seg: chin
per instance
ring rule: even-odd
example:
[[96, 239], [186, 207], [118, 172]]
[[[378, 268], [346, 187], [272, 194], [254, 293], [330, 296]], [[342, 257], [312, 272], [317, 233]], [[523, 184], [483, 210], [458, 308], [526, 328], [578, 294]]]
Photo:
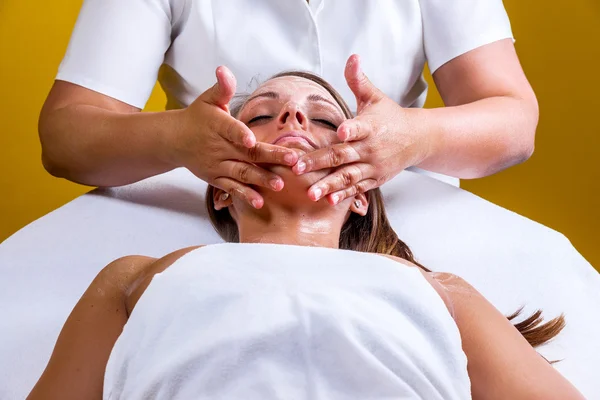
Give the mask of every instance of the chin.
[[278, 165], [270, 165], [265, 168], [280, 176], [284, 182], [284, 188], [279, 192], [260, 187], [252, 187], [265, 197], [265, 202], [268, 201], [267, 198], [276, 198], [280, 201], [291, 204], [316, 203], [308, 197], [308, 190], [311, 186], [325, 177], [331, 172], [331, 169], [326, 169], [310, 172], [300, 175], [296, 175], [290, 167]]

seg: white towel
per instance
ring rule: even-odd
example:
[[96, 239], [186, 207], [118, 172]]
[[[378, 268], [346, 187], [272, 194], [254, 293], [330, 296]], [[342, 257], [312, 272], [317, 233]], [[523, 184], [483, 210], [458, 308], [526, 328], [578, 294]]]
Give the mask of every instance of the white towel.
[[140, 299], [112, 351], [106, 370], [104, 388], [104, 399], [297, 399], [429, 399], [470, 399], [470, 389], [466, 357], [462, 349], [459, 331], [442, 300], [417, 269], [408, 267], [382, 256], [344, 250], [272, 244], [216, 244], [197, 249], [185, 255], [162, 273], [156, 275]]

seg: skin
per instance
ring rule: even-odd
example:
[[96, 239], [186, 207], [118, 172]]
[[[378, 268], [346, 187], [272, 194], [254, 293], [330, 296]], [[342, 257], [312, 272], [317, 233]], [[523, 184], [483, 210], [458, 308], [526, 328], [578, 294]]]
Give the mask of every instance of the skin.
[[312, 189], [319, 188], [334, 205], [333, 195], [341, 199], [380, 186], [405, 168], [415, 166], [464, 179], [469, 179], [487, 176], [524, 161], [533, 154], [535, 135], [539, 114], [537, 99], [520, 65], [512, 40], [507, 39], [495, 42], [466, 53], [447, 63], [434, 72], [433, 77], [446, 107], [433, 109], [402, 108], [372, 84], [361, 70], [359, 57], [354, 55], [349, 58], [345, 71], [345, 77], [357, 101], [359, 115], [339, 126], [338, 137], [346, 143], [303, 156], [293, 170], [298, 173], [329, 167], [340, 167]]
[[[202, 245], [179, 250], [160, 259], [141, 256], [129, 256], [114, 261], [100, 272], [75, 307], [62, 329], [47, 367], [27, 399], [101, 399], [105, 367], [112, 348], [133, 309], [156, 273], [164, 271], [183, 255]], [[428, 273], [419, 269], [425, 278], [439, 294], [453, 317], [461, 334], [462, 346], [468, 360], [468, 373], [471, 380], [473, 400], [493, 400], [507, 399], [524, 400], [583, 399], [582, 395], [532, 348], [508, 320], [468, 283], [455, 275], [443, 273]], [[222, 191], [215, 191], [215, 209], [227, 207], [237, 222], [242, 243], [265, 242], [338, 248], [339, 233], [344, 221], [352, 211], [364, 216], [369, 205], [363, 193], [331, 207], [323, 200], [317, 202], [295, 198], [328, 172], [318, 171], [298, 176], [289, 167], [267, 166], [286, 178], [285, 190], [274, 192], [265, 191], [266, 201], [260, 211], [235, 198], [221, 199]], [[291, 130], [303, 129], [320, 147], [336, 143], [335, 129], [312, 119], [324, 119], [324, 113], [334, 119], [337, 110], [324, 111], [323, 104], [312, 104], [307, 95], [316, 94], [328, 98], [328, 94], [315, 84], [300, 78], [286, 77], [271, 81], [259, 88], [255, 94], [271, 91], [278, 92], [278, 99], [262, 99], [247, 105], [241, 114], [259, 140], [270, 141]], [[418, 268], [410, 263], [394, 256], [373, 255], [398, 261], [398, 268]], [[281, 142], [282, 145], [301, 153], [307, 148], [305, 143]], [[270, 119], [248, 122], [259, 115], [271, 115]], [[354, 206], [354, 200], [359, 200], [360, 206]]]
[[[152, 113], [141, 113], [139, 109], [98, 93], [64, 81], [56, 81], [41, 111], [39, 122], [39, 134], [42, 146], [42, 160], [45, 168], [54, 176], [63, 177], [78, 183], [96, 186], [118, 186], [127, 184], [180, 167], [185, 167], [210, 184], [227, 189], [236, 188], [246, 182], [241, 175], [240, 166], [251, 167], [252, 163], [261, 162], [294, 165], [297, 160], [296, 154], [282, 147], [263, 143], [257, 144], [253, 134], [243, 123], [231, 117], [228, 105], [236, 91], [236, 79], [226, 67], [219, 67], [216, 71], [217, 83], [199, 96], [194, 102], [184, 109]], [[251, 183], [268, 186], [268, 182], [273, 176], [263, 170], [263, 174]], [[224, 185], [217, 178], [234, 176], [240, 181], [240, 185]]]
[[[293, 171], [299, 174], [303, 162], [306, 172], [319, 169], [336, 168], [317, 185], [332, 205], [334, 194], [347, 198], [381, 185], [405, 168], [413, 165], [461, 178], [475, 178], [489, 175], [525, 160], [532, 154], [539, 113], [536, 97], [524, 74], [511, 40], [503, 40], [480, 47], [455, 58], [434, 71], [433, 78], [446, 107], [432, 110], [403, 109], [373, 86], [360, 70], [357, 55], [349, 58], [345, 76], [359, 103], [359, 115], [338, 129], [338, 138], [347, 144], [337, 144], [304, 156], [300, 161], [294, 153], [288, 162], [284, 160], [285, 150], [257, 141], [253, 133], [229, 115], [227, 105], [235, 90], [235, 78], [224, 66], [217, 69], [217, 84], [205, 92], [186, 109], [154, 113], [140, 113], [139, 109], [91, 90], [63, 81], [55, 82], [40, 114], [39, 131], [44, 166], [52, 175], [92, 186], [116, 186], [128, 184], [179, 167], [185, 167], [210, 184], [242, 197], [250, 204], [257, 199], [262, 203], [262, 198], [246, 189], [252, 184], [270, 188], [268, 183], [273, 177], [272, 172], [256, 168], [253, 163], [274, 163], [295, 167]], [[314, 188], [305, 193], [315, 200]]]
[[[325, 200], [314, 202], [305, 195], [309, 187], [328, 174], [329, 170], [320, 170], [297, 176], [293, 172], [289, 167], [277, 165], [261, 165], [266, 169], [275, 173], [283, 179], [278, 183], [283, 188], [279, 191], [267, 190], [257, 186], [253, 189], [265, 200], [258, 211], [236, 196], [231, 196], [224, 201], [221, 197], [223, 190], [215, 190], [215, 209], [229, 207], [230, 213], [240, 228], [240, 241], [245, 242], [294, 243], [301, 245], [338, 248], [340, 229], [352, 211], [362, 215], [366, 215], [368, 204], [366, 197], [362, 192], [332, 208]], [[238, 116], [242, 122], [246, 123], [260, 141], [270, 143], [280, 136], [293, 131], [307, 135], [320, 149], [341, 141], [336, 137], [336, 127], [346, 119], [340, 107], [326, 90], [314, 82], [298, 77], [281, 77], [267, 82], [258, 88]], [[299, 156], [314, 150], [309, 144], [284, 141], [280, 145], [293, 149]], [[309, 95], [317, 95], [335, 104], [309, 100]], [[268, 92], [276, 92], [279, 98], [256, 97]], [[354, 204], [355, 200], [360, 203], [359, 208]]]

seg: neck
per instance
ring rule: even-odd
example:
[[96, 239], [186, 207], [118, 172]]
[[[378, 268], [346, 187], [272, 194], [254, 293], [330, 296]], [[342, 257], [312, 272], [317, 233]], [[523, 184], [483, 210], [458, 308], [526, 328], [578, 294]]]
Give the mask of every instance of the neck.
[[317, 207], [313, 204], [305, 208], [293, 208], [265, 203], [262, 209], [253, 211], [245, 210], [238, 214], [237, 222], [240, 235], [240, 243], [271, 243], [318, 247], [339, 248], [339, 241], [341, 228], [345, 220], [344, 211], [338, 207], [326, 204], [324, 200], [320, 200], [324, 203], [324, 207]]

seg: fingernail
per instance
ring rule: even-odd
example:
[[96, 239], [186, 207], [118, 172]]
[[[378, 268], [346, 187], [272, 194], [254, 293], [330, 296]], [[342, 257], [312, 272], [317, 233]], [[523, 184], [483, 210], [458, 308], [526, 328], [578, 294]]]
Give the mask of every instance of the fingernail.
[[302, 161], [301, 160], [298, 164], [297, 171], [300, 173], [304, 172], [304, 171], [306, 168], [306, 163]]
[[333, 203], [333, 204], [337, 204], [339, 200], [339, 196], [337, 195], [333, 195], [332, 199]]
[[313, 190], [313, 194], [316, 201], [317, 200], [321, 197], [322, 193], [322, 190], [320, 188], [316, 188], [318, 189]]
[[259, 208], [260, 204], [259, 200], [256, 200], [256, 199], [252, 201], [252, 205], [257, 209]]
[[342, 129], [342, 134], [344, 139], [343, 139], [344, 141], [348, 140], [350, 132], [348, 127], [344, 126]]
[[292, 164], [294, 161], [294, 155], [291, 153], [286, 153], [284, 157], [284, 161], [289, 164]]
[[278, 190], [279, 184], [279, 179], [273, 178], [275, 179], [271, 179], [269, 182], [270, 185], [273, 189]]

